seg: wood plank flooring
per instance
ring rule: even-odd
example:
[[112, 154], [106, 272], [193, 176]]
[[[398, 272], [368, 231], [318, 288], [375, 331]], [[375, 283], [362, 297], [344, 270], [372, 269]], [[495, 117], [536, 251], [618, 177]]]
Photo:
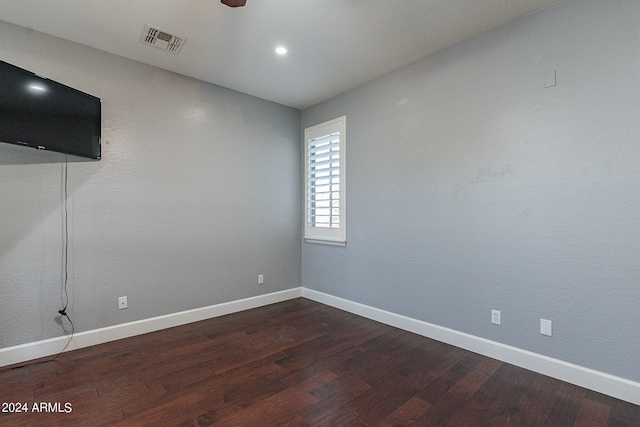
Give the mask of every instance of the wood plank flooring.
[[[0, 401], [27, 404], [28, 412], [0, 414], [0, 425], [9, 426], [272, 426], [640, 426], [640, 407], [507, 364], [301, 298], [256, 309], [62, 354], [56, 361], [14, 369], [0, 369]], [[34, 413], [33, 405], [44, 411]]]

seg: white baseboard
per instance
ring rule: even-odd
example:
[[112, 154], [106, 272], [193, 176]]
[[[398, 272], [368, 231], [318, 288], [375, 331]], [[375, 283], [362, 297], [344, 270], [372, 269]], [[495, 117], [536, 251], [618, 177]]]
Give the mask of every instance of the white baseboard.
[[640, 383], [629, 380], [535, 353], [475, 336], [393, 313], [313, 290], [302, 288], [302, 297], [310, 299], [367, 318], [449, 344], [542, 374], [635, 404], [640, 406]]
[[[76, 333], [67, 348], [68, 351], [108, 342], [203, 320], [267, 305], [299, 297], [302, 295], [301, 287], [277, 292], [205, 307], [108, 327], [84, 332]], [[68, 341], [68, 336], [64, 336], [0, 349], [0, 366], [6, 366], [53, 355], [59, 353]]]
[[[283, 291], [142, 320], [84, 332], [76, 333], [68, 347], [67, 351], [91, 346], [229, 314], [288, 300], [301, 296], [342, 310], [480, 354], [564, 381], [635, 404], [640, 406], [640, 383], [622, 378], [475, 336], [358, 303], [306, 288], [296, 288]], [[67, 342], [68, 336], [63, 336], [26, 344], [0, 349], [0, 366], [10, 365], [57, 354]]]

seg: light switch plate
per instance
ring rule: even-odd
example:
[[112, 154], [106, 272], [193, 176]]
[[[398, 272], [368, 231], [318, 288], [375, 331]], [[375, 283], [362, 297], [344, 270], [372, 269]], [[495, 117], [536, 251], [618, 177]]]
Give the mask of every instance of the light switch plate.
[[556, 70], [552, 70], [544, 73], [544, 88], [548, 88], [556, 86]]
[[550, 320], [544, 319], [540, 319], [540, 334], [548, 336], [552, 336], [552, 321]]

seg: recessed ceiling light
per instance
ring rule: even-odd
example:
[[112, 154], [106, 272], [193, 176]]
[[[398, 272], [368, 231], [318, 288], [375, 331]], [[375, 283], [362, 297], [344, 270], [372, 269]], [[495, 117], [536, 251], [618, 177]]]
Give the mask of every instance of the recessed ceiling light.
[[284, 55], [288, 52], [287, 48], [283, 47], [284, 46], [280, 46], [276, 48], [275, 51], [278, 55]]

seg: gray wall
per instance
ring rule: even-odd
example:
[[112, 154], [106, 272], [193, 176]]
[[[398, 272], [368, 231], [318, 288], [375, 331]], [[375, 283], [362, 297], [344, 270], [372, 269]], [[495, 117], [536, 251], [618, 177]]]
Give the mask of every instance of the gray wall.
[[[70, 314], [79, 332], [300, 286], [300, 111], [291, 109], [21, 28], [0, 21], [0, 59], [100, 97], [103, 111], [103, 157], [101, 161], [78, 162], [70, 158], [68, 169], [68, 199], [70, 234], [69, 273]], [[62, 179], [64, 156], [0, 143], [0, 348], [62, 335], [64, 330], [54, 320], [61, 305], [62, 251]], [[129, 309], [118, 311], [116, 297], [128, 295]], [[257, 274], [264, 274], [265, 284], [257, 286]]]
[[[347, 248], [302, 244], [302, 284], [306, 287], [640, 382], [640, 123], [640, 1], [572, 0], [450, 48], [333, 99], [303, 111], [303, 128], [343, 115], [347, 115]], [[550, 338], [539, 334], [539, 318], [552, 319], [555, 334]], [[557, 86], [544, 89], [544, 73], [557, 69]], [[490, 325], [490, 309], [502, 310], [502, 326]]]
[[[348, 141], [348, 243], [346, 248], [303, 244], [301, 260], [300, 112], [0, 22], [0, 58], [103, 98], [103, 161], [69, 163], [70, 277], [71, 314], [79, 332], [304, 285], [324, 292], [620, 376], [640, 382], [640, 273], [637, 263], [640, 253], [640, 151], [638, 121], [640, 114], [640, 1], [568, 0], [557, 6], [456, 46], [301, 113], [304, 128], [346, 114]], [[0, 143], [0, 348], [63, 335], [54, 317], [61, 304], [62, 254], [62, 181], [64, 157]], [[554, 337], [543, 337], [538, 333], [540, 317], [554, 320]], [[557, 86], [544, 90], [544, 72], [557, 69]], [[489, 324], [490, 308], [502, 310], [503, 326]], [[128, 295], [130, 309], [117, 311], [117, 296]], [[258, 273], [265, 273], [265, 285], [255, 285]]]

